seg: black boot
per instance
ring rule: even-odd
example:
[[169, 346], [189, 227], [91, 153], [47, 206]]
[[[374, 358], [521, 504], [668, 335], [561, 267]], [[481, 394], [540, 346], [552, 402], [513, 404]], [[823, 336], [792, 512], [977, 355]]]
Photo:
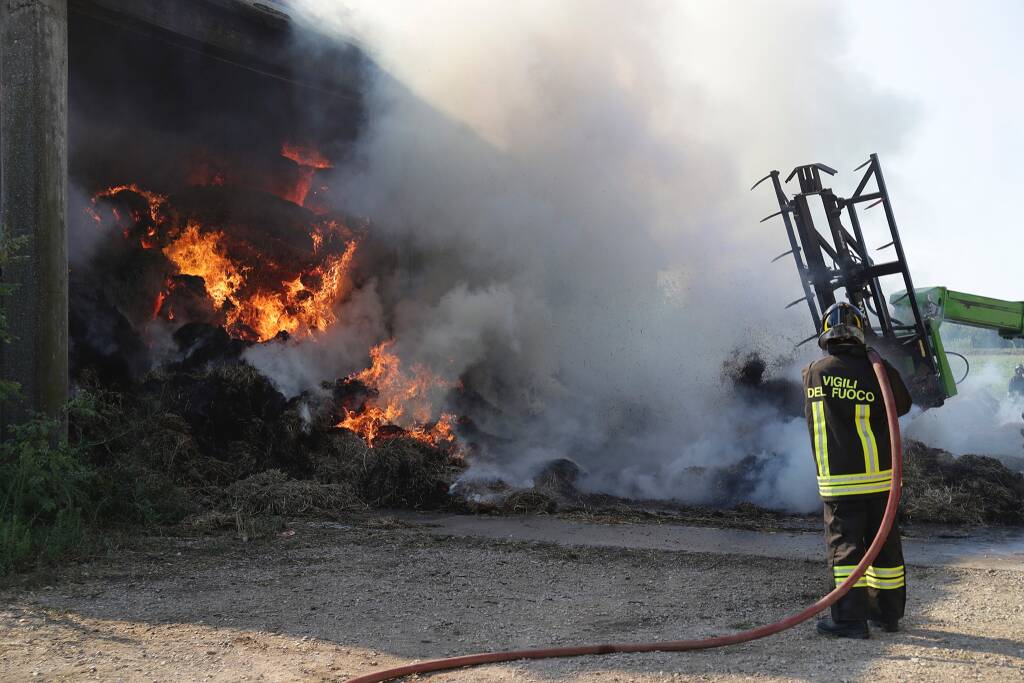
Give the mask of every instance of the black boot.
[[817, 630], [820, 634], [825, 635], [842, 638], [865, 639], [869, 638], [869, 632], [866, 620], [833, 622], [831, 618], [826, 618], [817, 622]]
[[870, 623], [873, 627], [884, 631], [890, 633], [898, 632], [900, 629], [898, 619], [889, 620], [875, 619], [871, 619]]

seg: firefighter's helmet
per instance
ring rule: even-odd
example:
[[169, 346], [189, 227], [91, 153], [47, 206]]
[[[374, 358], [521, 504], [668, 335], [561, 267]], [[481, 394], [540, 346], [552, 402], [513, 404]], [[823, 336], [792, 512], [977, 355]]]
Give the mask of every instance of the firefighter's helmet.
[[1019, 376], [1024, 376], [1024, 364], [1018, 364], [1015, 369], [1015, 374]]
[[822, 329], [818, 338], [819, 346], [824, 349], [829, 341], [844, 341], [864, 344], [866, 319], [863, 313], [856, 307], [846, 302], [837, 302], [828, 308], [824, 313], [822, 321]]

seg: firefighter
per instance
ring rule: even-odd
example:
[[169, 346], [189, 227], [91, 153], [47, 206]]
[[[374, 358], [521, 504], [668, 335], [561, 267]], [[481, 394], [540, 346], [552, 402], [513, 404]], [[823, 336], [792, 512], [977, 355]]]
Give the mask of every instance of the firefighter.
[[[840, 301], [825, 312], [818, 344], [828, 355], [810, 365], [803, 373], [806, 415], [816, 467], [819, 492], [823, 500], [830, 585], [838, 586], [851, 574], [879, 530], [891, 485], [891, 451], [884, 399], [866, 352], [865, 337], [866, 318], [856, 307]], [[821, 634], [850, 638], [869, 638], [868, 622], [888, 632], [896, 632], [904, 612], [906, 591], [905, 572], [899, 529], [894, 527], [876, 559], [853, 588], [832, 607], [831, 616], [820, 621], [816, 627]], [[912, 401], [899, 372], [885, 362], [899, 416], [907, 413]]]
[[1024, 364], [1018, 364], [1015, 369], [1015, 374], [1010, 380], [1008, 392], [1012, 398], [1024, 398]]

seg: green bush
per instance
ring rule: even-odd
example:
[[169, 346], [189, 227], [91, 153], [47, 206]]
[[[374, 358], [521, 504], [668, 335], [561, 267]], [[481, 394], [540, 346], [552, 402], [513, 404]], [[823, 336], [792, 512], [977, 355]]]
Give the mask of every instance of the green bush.
[[[66, 440], [54, 437], [63, 431], [56, 420], [35, 417], [20, 425], [7, 425], [0, 441], [0, 576], [30, 567], [38, 561], [51, 562], [80, 550], [86, 543], [85, 511], [88, 506], [94, 476], [77, 449], [73, 449]], [[24, 240], [12, 240], [0, 233], [0, 270], [21, 256], [14, 255]], [[20, 387], [16, 383], [0, 376], [0, 402], [12, 402], [20, 399]], [[5, 306], [0, 305], [0, 345], [11, 340]], [[0, 302], [17, 292], [17, 284], [0, 282]]]
[[36, 419], [10, 429], [9, 435], [0, 446], [0, 575], [29, 566], [37, 559], [51, 561], [80, 549], [85, 541], [83, 511], [87, 504], [91, 473], [65, 441], [54, 445], [50, 442], [57, 426], [52, 420]]
[[[45, 419], [33, 419], [19, 426], [9, 426], [0, 443], [0, 576], [31, 565], [38, 559], [52, 561], [80, 548], [85, 538], [82, 514], [89, 472], [65, 441], [54, 444], [53, 436], [58, 433], [57, 422]], [[0, 269], [16, 259], [15, 252], [22, 241], [0, 237]], [[0, 402], [17, 400], [20, 386], [0, 376]], [[4, 306], [0, 306], [0, 344], [11, 340]], [[16, 292], [16, 284], [0, 283], [0, 297], [6, 298]]]
[[[123, 413], [119, 425], [109, 413], [117, 404], [109, 397], [83, 393], [69, 404], [72, 439], [55, 441], [53, 435], [60, 432], [57, 421], [37, 418], [9, 429], [0, 447], [0, 576], [73, 555], [87, 549], [91, 530], [122, 526], [151, 526], [179, 522], [189, 509], [185, 493], [166, 472], [164, 459], [179, 446], [180, 434], [171, 428], [159, 429], [159, 421], [133, 420]], [[85, 434], [81, 429], [83, 423], [89, 427]]]

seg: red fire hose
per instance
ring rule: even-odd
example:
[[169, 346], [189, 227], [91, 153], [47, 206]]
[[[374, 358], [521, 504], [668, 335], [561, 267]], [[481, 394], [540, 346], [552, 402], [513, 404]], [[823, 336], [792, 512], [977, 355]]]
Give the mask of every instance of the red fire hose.
[[891, 440], [892, 470], [892, 485], [882, 521], [877, 534], [860, 563], [843, 583], [811, 606], [778, 622], [757, 628], [729, 635], [697, 640], [668, 641], [645, 643], [620, 643], [539, 649], [529, 649], [476, 654], [424, 661], [370, 673], [350, 679], [348, 683], [380, 683], [405, 676], [508, 661], [598, 655], [615, 653], [670, 652], [706, 649], [742, 643], [770, 636], [802, 623], [835, 603], [854, 586], [877, 556], [895, 522], [901, 490], [902, 468], [902, 450], [897, 411], [885, 367], [877, 353], [870, 349], [868, 353], [883, 394]]

